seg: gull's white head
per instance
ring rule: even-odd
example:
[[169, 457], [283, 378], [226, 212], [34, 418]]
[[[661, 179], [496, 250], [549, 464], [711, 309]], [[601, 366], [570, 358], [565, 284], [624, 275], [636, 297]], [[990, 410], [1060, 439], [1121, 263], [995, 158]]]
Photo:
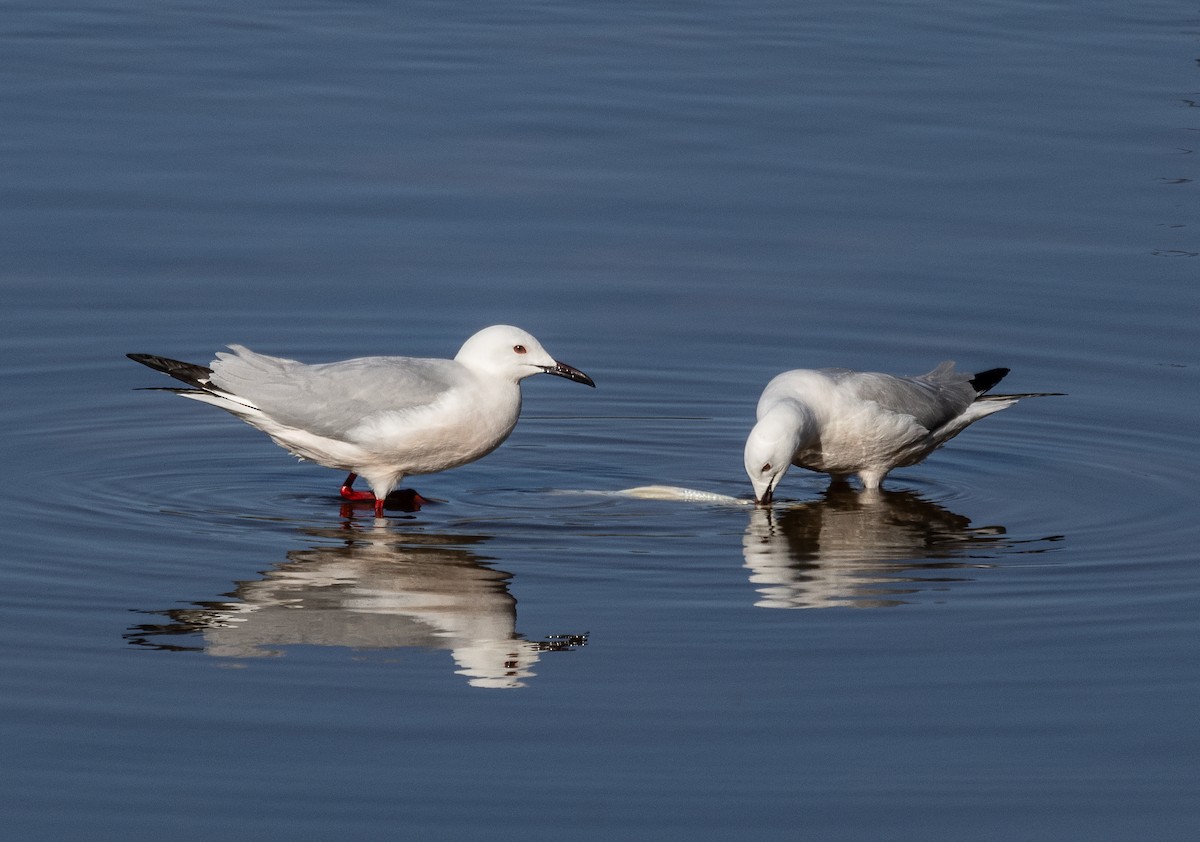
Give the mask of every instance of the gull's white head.
[[787, 419], [779, 414], [769, 413], [761, 419], [751, 431], [746, 442], [744, 452], [744, 466], [752, 484], [756, 501], [761, 504], [769, 504], [772, 500], [776, 487], [790, 466], [798, 445], [798, 430], [795, 424], [789, 424]]
[[506, 325], [495, 325], [479, 331], [467, 340], [456, 355], [455, 360], [468, 368], [516, 382], [534, 374], [549, 373], [594, 387], [594, 382], [586, 374], [553, 358], [532, 335], [522, 329]]

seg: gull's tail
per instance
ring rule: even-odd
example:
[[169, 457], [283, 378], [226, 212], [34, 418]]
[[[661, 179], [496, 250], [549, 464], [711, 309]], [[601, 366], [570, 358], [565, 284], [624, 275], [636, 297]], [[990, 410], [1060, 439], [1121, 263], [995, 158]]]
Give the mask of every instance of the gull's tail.
[[1068, 393], [1060, 393], [1041, 392], [1037, 393], [1024, 393], [980, 395], [976, 401], [1013, 401], [1025, 398], [1043, 397], [1050, 396], [1064, 396]]
[[983, 394], [996, 385], [1009, 373], [1010, 369], [1006, 368], [994, 368], [975, 374], [969, 382], [978, 394], [976, 399], [980, 401], [1013, 401], [1025, 398], [1052, 396], [1062, 396], [1067, 393], [1052, 393], [1048, 392], [1030, 393], [995, 394]]
[[191, 389], [175, 388], [152, 388], [148, 390], [158, 390], [171, 392], [186, 397], [215, 405], [245, 419], [250, 413], [259, 414], [257, 407], [245, 400], [211, 382], [212, 369], [204, 366], [149, 354], [129, 354], [125, 355], [134, 361], [166, 374], [188, 385]]

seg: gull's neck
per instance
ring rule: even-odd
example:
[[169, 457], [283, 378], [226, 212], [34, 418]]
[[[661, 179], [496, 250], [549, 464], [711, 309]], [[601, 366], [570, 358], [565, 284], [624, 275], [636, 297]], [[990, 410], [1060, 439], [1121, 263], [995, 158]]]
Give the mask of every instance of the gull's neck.
[[805, 404], [792, 400], [781, 400], [768, 410], [760, 420], [759, 425], [768, 438], [787, 440], [791, 446], [791, 450], [794, 454], [820, 437], [817, 420], [811, 408]]

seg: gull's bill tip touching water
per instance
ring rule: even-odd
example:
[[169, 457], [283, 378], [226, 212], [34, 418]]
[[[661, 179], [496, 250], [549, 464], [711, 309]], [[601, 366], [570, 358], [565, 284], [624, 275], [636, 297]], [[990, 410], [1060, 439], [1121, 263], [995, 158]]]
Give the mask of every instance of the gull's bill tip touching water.
[[[254, 352], [237, 344], [205, 366], [147, 354], [127, 354], [129, 358], [173, 377], [190, 387], [166, 390], [222, 408], [265, 433], [294, 456], [350, 473], [340, 491], [347, 500], [373, 501], [375, 515], [382, 518], [385, 498], [407, 475], [435, 473], [475, 461], [497, 448], [514, 429], [521, 409], [520, 381], [542, 372], [594, 387], [591, 377], [551, 356], [531, 334], [513, 326], [495, 325], [471, 335], [453, 359], [377, 356], [313, 365]], [[361, 475], [372, 491], [354, 491], [353, 483]]]

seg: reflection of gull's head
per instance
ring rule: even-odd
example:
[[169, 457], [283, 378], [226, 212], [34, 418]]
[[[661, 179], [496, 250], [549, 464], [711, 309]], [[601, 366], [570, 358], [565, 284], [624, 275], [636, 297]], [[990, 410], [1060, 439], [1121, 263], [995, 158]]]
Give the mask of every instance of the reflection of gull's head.
[[[924, 571], [987, 566], [946, 560], [978, 553], [985, 547], [994, 548], [1002, 527], [970, 528], [969, 520], [908, 492], [871, 491], [857, 492], [847, 487], [833, 487], [823, 499], [774, 511], [759, 508], [753, 511], [743, 539], [744, 562], [761, 597], [757, 607], [878, 607], [902, 604], [906, 595], [922, 589]], [[951, 580], [940, 574], [936, 580], [940, 586]]]
[[520, 687], [532, 674], [542, 646], [517, 634], [515, 600], [508, 591], [509, 574], [491, 568], [463, 544], [482, 540], [468, 536], [401, 535], [373, 530], [322, 533], [319, 538], [338, 537], [341, 545], [324, 545], [288, 552], [288, 560], [263, 574], [260, 579], [239, 583], [228, 601], [166, 612], [176, 623], [166, 627], [141, 627], [140, 643], [152, 635], [201, 632], [207, 654], [225, 657], [257, 657], [282, 654], [282, 647], [303, 644], [374, 650], [413, 647], [448, 650], [471, 684], [482, 687]]

